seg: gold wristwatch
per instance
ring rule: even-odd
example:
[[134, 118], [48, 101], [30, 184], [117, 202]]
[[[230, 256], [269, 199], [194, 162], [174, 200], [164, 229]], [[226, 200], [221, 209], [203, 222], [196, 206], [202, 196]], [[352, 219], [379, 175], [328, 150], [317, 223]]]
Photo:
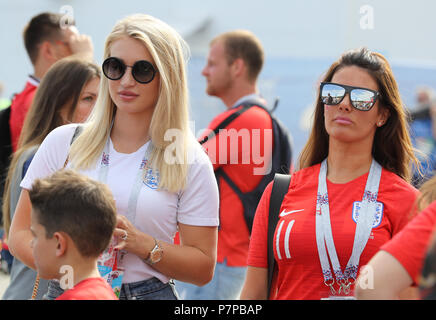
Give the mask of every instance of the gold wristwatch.
[[154, 248], [150, 251], [146, 259], [143, 260], [147, 263], [147, 264], [152, 265], [158, 262], [162, 259], [163, 254], [163, 250], [161, 246], [160, 246], [158, 242], [154, 237], [155, 244]]

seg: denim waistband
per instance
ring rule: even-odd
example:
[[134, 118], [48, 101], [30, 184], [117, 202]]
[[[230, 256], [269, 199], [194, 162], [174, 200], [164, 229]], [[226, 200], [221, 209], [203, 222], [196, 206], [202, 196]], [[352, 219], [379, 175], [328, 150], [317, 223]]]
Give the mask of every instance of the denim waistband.
[[122, 286], [120, 296], [120, 300], [178, 300], [178, 296], [175, 290], [175, 286], [173, 281], [171, 279], [168, 283], [164, 283], [154, 277], [149, 279], [141, 281], [129, 283], [124, 283]]

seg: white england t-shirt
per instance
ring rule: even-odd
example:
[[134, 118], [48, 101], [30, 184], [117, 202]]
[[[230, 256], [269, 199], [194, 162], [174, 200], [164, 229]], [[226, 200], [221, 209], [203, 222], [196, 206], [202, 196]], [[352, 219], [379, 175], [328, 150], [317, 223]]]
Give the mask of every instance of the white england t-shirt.
[[[144, 180], [139, 195], [135, 220], [131, 222], [141, 231], [152, 236], [161, 241], [172, 243], [177, 229], [177, 223], [198, 226], [218, 226], [219, 222], [219, 201], [218, 190], [212, 166], [208, 157], [202, 149], [200, 145], [195, 143], [191, 147], [189, 151], [190, 162], [186, 188], [177, 193], [156, 190], [158, 176], [149, 175]], [[44, 140], [34, 157], [25, 176], [20, 185], [23, 189], [31, 189], [32, 184], [35, 179], [45, 177], [62, 168], [67, 157], [72, 137], [78, 124], [69, 124], [54, 129]], [[110, 157], [110, 164], [106, 182], [114, 196], [118, 214], [125, 215], [127, 211], [129, 197], [142, 160], [149, 142], [145, 144], [135, 152], [127, 154], [117, 152], [110, 141], [109, 151]], [[120, 266], [125, 268], [123, 283], [127, 283], [145, 280], [155, 276], [165, 283], [169, 281], [168, 277], [160, 273], [148, 265], [136, 255], [127, 253]], [[80, 173], [97, 180], [100, 167], [101, 155], [95, 167], [81, 172]]]

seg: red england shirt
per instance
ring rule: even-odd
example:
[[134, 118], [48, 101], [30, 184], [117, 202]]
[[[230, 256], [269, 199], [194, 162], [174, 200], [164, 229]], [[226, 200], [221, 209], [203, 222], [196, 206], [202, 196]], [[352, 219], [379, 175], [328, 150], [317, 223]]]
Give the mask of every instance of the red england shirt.
[[[272, 290], [272, 299], [305, 299], [316, 300], [330, 296], [330, 289], [324, 283], [317, 247], [315, 222], [318, 179], [320, 164], [299, 171], [293, 174], [289, 189], [284, 199], [280, 210], [281, 216], [277, 225], [274, 237], [274, 253], [278, 270]], [[405, 226], [413, 214], [413, 210], [418, 192], [415, 188], [393, 173], [384, 169], [382, 171], [377, 201], [379, 210], [374, 219], [373, 228], [366, 246], [360, 258], [360, 267], [366, 264], [382, 245], [388, 241]], [[339, 261], [343, 272], [351, 255], [356, 227], [354, 205], [362, 200], [368, 174], [367, 173], [345, 184], [336, 184], [327, 180], [330, 214], [333, 237]], [[267, 268], [267, 231], [269, 207], [272, 186], [270, 182], [263, 195], [256, 212], [251, 239], [248, 260], [248, 266]]]

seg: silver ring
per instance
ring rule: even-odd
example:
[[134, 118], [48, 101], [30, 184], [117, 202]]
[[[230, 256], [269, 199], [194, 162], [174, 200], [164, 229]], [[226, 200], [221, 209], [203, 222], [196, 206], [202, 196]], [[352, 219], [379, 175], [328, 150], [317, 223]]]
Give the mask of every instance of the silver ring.
[[124, 231], [124, 233], [121, 237], [122, 240], [125, 241], [127, 240], [128, 236], [128, 234], [126, 230], [122, 230]]

